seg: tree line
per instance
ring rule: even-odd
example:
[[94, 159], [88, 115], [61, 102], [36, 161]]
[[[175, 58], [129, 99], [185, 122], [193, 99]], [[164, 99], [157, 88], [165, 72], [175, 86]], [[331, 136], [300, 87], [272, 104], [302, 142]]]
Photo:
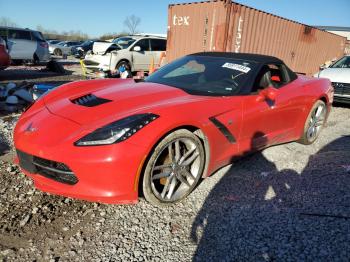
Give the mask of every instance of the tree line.
[[[57, 30], [53, 30], [45, 28], [41, 25], [36, 26], [36, 30], [41, 32], [46, 39], [55, 39], [64, 41], [75, 40], [84, 40], [91, 39], [89, 35], [79, 30], [74, 30], [59, 32]], [[126, 29], [121, 32], [109, 33], [105, 33], [96, 39], [105, 40], [114, 39], [114, 38], [131, 34], [135, 34], [139, 32], [138, 28], [141, 22], [140, 18], [134, 15], [127, 16], [123, 23]], [[0, 26], [13, 27], [19, 27], [18, 24], [7, 17], [0, 17]]]

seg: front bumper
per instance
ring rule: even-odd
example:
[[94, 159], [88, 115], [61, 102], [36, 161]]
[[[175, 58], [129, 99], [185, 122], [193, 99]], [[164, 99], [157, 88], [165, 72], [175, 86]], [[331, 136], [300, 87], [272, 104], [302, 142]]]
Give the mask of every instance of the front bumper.
[[332, 86], [334, 87], [334, 102], [346, 103], [350, 103], [350, 83], [344, 83], [336, 82], [332, 82]]
[[91, 55], [91, 54], [85, 56], [84, 63], [86, 68], [92, 71], [108, 71], [113, 69], [110, 66], [110, 56], [108, 55]]
[[350, 95], [342, 95], [334, 94], [333, 102], [334, 100], [334, 102], [343, 103], [349, 103], [350, 105]]
[[[15, 130], [15, 146], [19, 153], [21, 159], [17, 158], [16, 162], [20, 164], [22, 171], [28, 176], [33, 179], [35, 187], [40, 190], [54, 194], [96, 202], [115, 204], [136, 203], [138, 200], [138, 181], [143, 161], [147, 153], [147, 149], [141, 146], [135, 145], [126, 141], [116, 144], [105, 146], [75, 147], [71, 141], [65, 141], [63, 134], [69, 134], [78, 124], [51, 114], [45, 122], [45, 126], [39, 127], [37, 131], [33, 132], [24, 131], [30, 123], [36, 122], [31, 119], [20, 119]], [[28, 166], [23, 164], [23, 154], [48, 161], [64, 164], [64, 169], [58, 168], [74, 175], [77, 181], [70, 183], [63, 181], [60, 182], [54, 177], [38, 171], [38, 169], [31, 170]], [[61, 141], [54, 142], [57, 138], [53, 130], [55, 126], [60, 126], [60, 133]], [[46, 110], [45, 114], [50, 114]], [[51, 133], [49, 130], [51, 126]]]

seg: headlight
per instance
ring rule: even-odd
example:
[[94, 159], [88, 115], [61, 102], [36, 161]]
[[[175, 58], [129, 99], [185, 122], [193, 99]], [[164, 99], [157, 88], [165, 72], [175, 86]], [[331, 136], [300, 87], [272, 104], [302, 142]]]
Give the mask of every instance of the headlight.
[[103, 145], [107, 145], [120, 142], [126, 140], [138, 131], [151, 122], [158, 118], [160, 116], [150, 113], [140, 114], [134, 115], [124, 118], [98, 129], [78, 140], [75, 144], [77, 146], [86, 146]]

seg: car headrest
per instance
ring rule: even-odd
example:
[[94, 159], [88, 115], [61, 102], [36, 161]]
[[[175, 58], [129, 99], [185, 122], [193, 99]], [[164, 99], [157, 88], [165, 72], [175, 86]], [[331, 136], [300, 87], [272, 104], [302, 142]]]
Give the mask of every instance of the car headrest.
[[265, 88], [269, 86], [273, 86], [273, 83], [271, 79], [271, 73], [269, 67], [265, 66], [267, 67], [264, 66], [262, 70], [262, 76], [259, 83], [259, 87], [264, 88]]

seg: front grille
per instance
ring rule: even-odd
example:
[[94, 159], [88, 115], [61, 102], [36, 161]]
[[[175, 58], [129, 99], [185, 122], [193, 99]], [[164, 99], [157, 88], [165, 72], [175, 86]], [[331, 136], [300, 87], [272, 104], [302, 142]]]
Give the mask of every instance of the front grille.
[[27, 171], [33, 174], [39, 174], [43, 176], [65, 184], [73, 185], [77, 183], [78, 179], [69, 167], [63, 163], [45, 159], [31, 155], [30, 155], [19, 150], [17, 150], [17, 154], [19, 159], [19, 163], [22, 168]]
[[350, 84], [348, 83], [342, 83], [336, 82], [332, 82], [332, 86], [334, 87], [334, 93], [338, 95], [350, 95]]

